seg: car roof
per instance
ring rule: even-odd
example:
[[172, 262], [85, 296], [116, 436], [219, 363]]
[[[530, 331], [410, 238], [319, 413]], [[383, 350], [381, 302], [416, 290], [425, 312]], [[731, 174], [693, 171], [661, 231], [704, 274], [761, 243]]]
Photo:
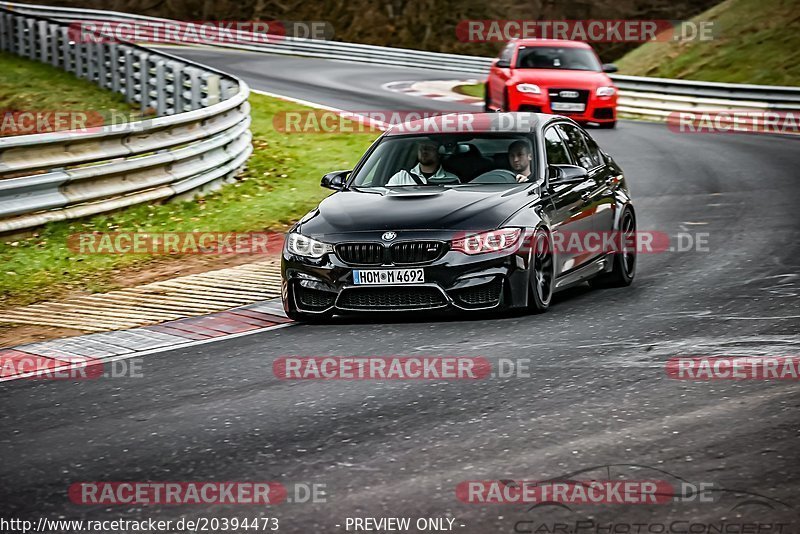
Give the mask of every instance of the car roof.
[[428, 136], [434, 134], [461, 133], [526, 133], [535, 131], [547, 122], [557, 118], [566, 118], [559, 116], [547, 114], [524, 112], [513, 112], [511, 113], [453, 113], [424, 118], [395, 125], [388, 129], [384, 136], [394, 136], [409, 135]]
[[593, 49], [588, 43], [582, 41], [555, 39], [519, 39], [515, 41], [518, 46], [534, 47], [555, 46], [563, 47], [584, 48]]

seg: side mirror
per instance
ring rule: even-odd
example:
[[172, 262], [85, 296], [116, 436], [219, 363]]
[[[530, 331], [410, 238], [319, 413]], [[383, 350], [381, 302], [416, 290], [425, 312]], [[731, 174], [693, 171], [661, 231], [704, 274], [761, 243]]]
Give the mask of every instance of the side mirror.
[[602, 65], [602, 71], [608, 73], [614, 73], [618, 71], [618, 67], [614, 64], [612, 63], [607, 63]]
[[509, 60], [499, 59], [498, 59], [495, 64], [496, 67], [501, 68], [509, 68], [511, 67], [510, 62]]
[[554, 184], [571, 183], [581, 182], [588, 179], [588, 171], [582, 167], [573, 165], [550, 165], [548, 169], [549, 175], [550, 183]]
[[322, 178], [320, 185], [323, 187], [335, 190], [342, 190], [344, 186], [347, 175], [352, 171], [350, 170], [344, 170], [340, 171], [336, 171], [325, 174]]

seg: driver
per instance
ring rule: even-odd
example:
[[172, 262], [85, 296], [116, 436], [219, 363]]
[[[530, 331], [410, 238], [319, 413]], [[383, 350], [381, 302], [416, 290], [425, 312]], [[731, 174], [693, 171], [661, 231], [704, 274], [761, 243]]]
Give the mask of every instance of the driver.
[[439, 149], [441, 142], [434, 139], [426, 138], [417, 143], [417, 154], [418, 164], [409, 171], [402, 169], [392, 176], [385, 186], [413, 185], [424, 185], [430, 183], [460, 183], [459, 178], [455, 175], [444, 170], [441, 164], [441, 158], [439, 154]]
[[510, 166], [512, 170], [516, 175], [517, 182], [526, 182], [530, 181], [532, 171], [531, 167], [532, 157], [532, 150], [530, 145], [527, 141], [520, 139], [512, 143], [509, 147], [508, 157]]

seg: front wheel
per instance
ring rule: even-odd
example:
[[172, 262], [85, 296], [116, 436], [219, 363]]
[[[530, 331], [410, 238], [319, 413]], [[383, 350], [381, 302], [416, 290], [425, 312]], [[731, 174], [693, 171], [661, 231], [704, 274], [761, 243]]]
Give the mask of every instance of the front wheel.
[[630, 285], [634, 279], [636, 268], [636, 221], [632, 209], [626, 207], [622, 215], [620, 227], [620, 250], [614, 254], [612, 272], [601, 274], [589, 280], [590, 287], [597, 288], [624, 287]]
[[534, 313], [542, 313], [548, 309], [552, 298], [555, 278], [555, 265], [551, 238], [549, 233], [541, 228], [534, 233], [531, 261], [531, 275], [529, 287], [529, 309]]

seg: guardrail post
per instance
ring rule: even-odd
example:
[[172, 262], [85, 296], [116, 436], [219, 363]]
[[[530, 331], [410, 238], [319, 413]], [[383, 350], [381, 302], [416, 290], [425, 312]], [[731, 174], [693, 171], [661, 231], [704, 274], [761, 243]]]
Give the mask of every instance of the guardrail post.
[[77, 67], [75, 57], [76, 51], [73, 46], [70, 46], [70, 42], [68, 29], [63, 27], [60, 30], [61, 41], [60, 44], [63, 63], [63, 69], [74, 74], [77, 74]]
[[136, 66], [135, 68], [136, 57], [133, 51], [127, 46], [123, 48], [123, 65], [124, 73], [122, 77], [122, 81], [124, 85], [125, 96], [126, 102], [131, 103], [136, 102]]
[[24, 19], [17, 19], [15, 25], [15, 33], [16, 37], [14, 43], [13, 51], [16, 55], [23, 56], [25, 55], [25, 23]]
[[38, 48], [36, 40], [37, 34], [35, 29], [36, 27], [35, 20], [31, 19], [25, 19], [25, 57], [32, 60], [36, 60], [38, 57]]
[[202, 102], [202, 107], [207, 107], [219, 103], [221, 94], [220, 81], [220, 76], [215, 74], [208, 73], [204, 73], [203, 77], [205, 89], [205, 97]]
[[109, 58], [108, 71], [110, 75], [110, 88], [114, 93], [118, 94], [122, 93], [120, 75], [120, 66], [119, 45], [113, 42], [108, 45], [108, 56]]
[[201, 73], [198, 68], [189, 67], [184, 70], [188, 77], [188, 81], [184, 82], [183, 88], [187, 83], [190, 91], [184, 91], [185, 100], [188, 100], [189, 109], [185, 111], [198, 109], [202, 107], [202, 84]]
[[139, 103], [141, 112], [145, 112], [149, 105], [149, 98], [148, 94], [149, 86], [149, 57], [147, 53], [143, 52], [138, 52], [134, 54], [135, 59], [134, 66], [133, 90], [134, 101]]
[[81, 43], [74, 43], [69, 47], [74, 50], [75, 70], [76, 75], [81, 78], [85, 78], [85, 71], [86, 73], [85, 64], [85, 44]]
[[48, 25], [46, 21], [37, 21], [36, 28], [37, 38], [39, 46], [38, 51], [38, 60], [43, 63], [49, 63], [48, 59], [50, 40], [50, 34], [48, 30]]
[[0, 50], [5, 51], [7, 50], [7, 43], [6, 45], [9, 30], [7, 23], [7, 13], [0, 13]]
[[98, 59], [98, 68], [99, 84], [102, 88], [111, 90], [112, 86], [110, 73], [111, 61], [110, 44], [103, 42], [98, 45], [99, 46], [98, 50], [99, 54]]
[[168, 61], [166, 64], [169, 95], [167, 102], [167, 114], [173, 114], [182, 112], [184, 103], [183, 86], [183, 71], [184, 65], [176, 61]]
[[49, 45], [50, 63], [53, 66], [58, 68], [61, 64], [60, 57], [60, 48], [59, 46], [60, 34], [58, 26], [54, 24], [48, 24]]
[[155, 61], [155, 90], [153, 96], [154, 96], [155, 106], [157, 116], [162, 116], [166, 115], [168, 86], [166, 78], [166, 61], [159, 59]]

